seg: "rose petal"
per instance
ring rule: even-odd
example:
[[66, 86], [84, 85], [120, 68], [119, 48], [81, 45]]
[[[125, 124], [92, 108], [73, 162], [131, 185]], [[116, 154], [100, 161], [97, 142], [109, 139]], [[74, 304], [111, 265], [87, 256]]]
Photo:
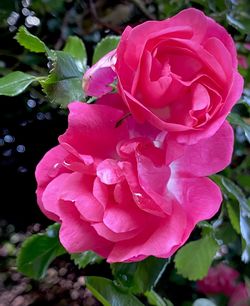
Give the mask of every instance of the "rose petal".
[[113, 67], [116, 61], [116, 50], [112, 50], [112, 51], [108, 53], [103, 57], [94, 65], [89, 69], [85, 72], [83, 79], [83, 90], [85, 94], [91, 96], [100, 97], [108, 92], [112, 91], [112, 87], [108, 85], [114, 82], [115, 78], [116, 78], [116, 74]]
[[60, 230], [59, 237], [62, 244], [66, 249], [70, 253], [76, 253], [91, 250], [99, 254], [104, 257], [107, 257], [112, 247], [112, 243], [109, 241], [104, 239], [97, 234], [90, 224], [82, 220], [79, 213], [72, 202], [65, 202], [60, 203], [61, 209], [61, 216], [62, 224]]
[[116, 184], [120, 182], [124, 179], [124, 174], [123, 176], [122, 170], [119, 166], [118, 162], [114, 160], [110, 159], [106, 159], [100, 163], [97, 167], [97, 171], [96, 173], [100, 180], [105, 184], [109, 185]]
[[[151, 256], [161, 257], [165, 258], [171, 256], [173, 252], [185, 242], [183, 239], [183, 230], [186, 225], [186, 217], [183, 210], [180, 206], [176, 205], [173, 209], [173, 213], [171, 217], [163, 219], [156, 218], [151, 220], [148, 230], [145, 229], [142, 235], [133, 239], [126, 241], [116, 243], [107, 260], [110, 263], [114, 262], [133, 261], [137, 261], [144, 257]], [[181, 223], [181, 227], [179, 226]]]
[[60, 217], [60, 198], [62, 189], [62, 185], [65, 180], [67, 179], [70, 174], [66, 173], [63, 173], [52, 180], [47, 186], [44, 191], [42, 195], [42, 199], [43, 206], [45, 210], [51, 212], [57, 216], [59, 219]]
[[215, 215], [220, 207], [222, 200], [222, 195], [220, 190], [217, 185], [207, 178], [182, 178], [180, 175], [175, 178], [170, 179], [168, 185], [168, 189], [173, 195], [185, 210], [188, 217], [190, 223], [190, 227], [192, 227], [199, 222], [210, 218]]
[[213, 174], [222, 170], [230, 164], [232, 156], [234, 137], [233, 129], [227, 121], [225, 122], [218, 131], [214, 135], [210, 137], [200, 141], [196, 144], [188, 146], [186, 146], [185, 153], [178, 159], [171, 164], [171, 168], [179, 172], [182, 177], [193, 176], [207, 176]]
[[70, 113], [69, 116], [69, 125], [67, 131], [61, 136], [59, 138], [60, 143], [67, 143], [73, 147], [79, 154], [95, 156], [96, 157], [103, 158], [115, 156], [116, 152], [116, 146], [118, 142], [127, 137], [128, 133], [127, 128], [125, 124], [116, 127], [117, 122], [124, 116], [123, 112], [107, 106], [101, 105], [90, 105], [78, 102], [69, 104]]
[[104, 213], [103, 207], [92, 194], [93, 182], [93, 177], [84, 175], [80, 173], [73, 173], [68, 175], [66, 179], [61, 183], [61, 188], [60, 199], [73, 202], [80, 213], [82, 218], [88, 221], [93, 222], [101, 221]]

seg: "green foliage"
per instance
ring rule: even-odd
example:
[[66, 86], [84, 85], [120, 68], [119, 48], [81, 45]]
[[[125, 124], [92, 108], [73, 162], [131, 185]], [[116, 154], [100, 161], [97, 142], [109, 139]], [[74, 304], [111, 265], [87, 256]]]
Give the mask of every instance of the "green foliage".
[[232, 225], [237, 234], [240, 234], [240, 212], [238, 203], [233, 202], [231, 201], [227, 201], [226, 204], [227, 209], [229, 218]]
[[149, 304], [155, 306], [175, 306], [171, 303], [172, 302], [168, 300], [164, 298], [163, 298], [153, 290], [145, 292], [145, 295], [147, 298]]
[[0, 1], [0, 26], [5, 26], [7, 23], [7, 19], [9, 16], [11, 12], [15, 10], [15, 2], [13, 1]]
[[19, 252], [17, 259], [17, 267], [19, 271], [29, 277], [36, 279], [40, 279], [44, 277], [46, 273], [48, 267], [53, 260], [57, 257], [65, 253], [64, 249], [61, 245], [58, 238], [59, 224], [55, 224], [47, 228], [46, 233], [39, 234], [33, 235], [25, 240]]
[[[86, 69], [87, 56], [85, 47], [82, 41], [78, 37], [70, 36], [67, 41], [63, 51], [56, 51], [48, 49], [46, 45], [37, 37], [32, 34], [23, 26], [21, 26], [15, 38], [16, 38], [20, 45], [32, 52], [41, 53], [45, 53], [51, 62], [52, 68], [49, 73], [48, 77], [38, 78], [32, 77], [34, 79], [23, 76], [24, 80], [18, 84], [16, 92], [11, 95], [16, 95], [20, 93], [31, 83], [35, 80], [39, 81], [45, 94], [46, 94], [50, 102], [58, 104], [62, 107], [66, 107], [71, 102], [75, 100], [84, 101], [84, 96], [82, 88], [82, 78], [83, 74]], [[5, 90], [2, 94], [6, 96], [9, 91]], [[10, 83], [9, 78], [5, 83]]]
[[37, 37], [32, 34], [23, 26], [21, 26], [18, 31], [15, 37], [15, 38], [21, 46], [22, 46], [32, 52], [39, 53], [44, 53], [49, 51], [49, 50], [45, 44]]
[[79, 70], [83, 73], [85, 71], [87, 62], [87, 55], [86, 51], [85, 46], [82, 40], [75, 36], [69, 36], [66, 42], [66, 44], [63, 50], [65, 52], [71, 55], [75, 60]]
[[71, 258], [78, 267], [83, 269], [84, 268], [88, 265], [91, 264], [99, 263], [104, 259], [95, 253], [91, 251], [86, 251], [86, 252], [74, 254], [71, 254]]
[[[14, 67], [19, 70], [17, 60], [33, 75], [16, 71], [0, 79], [0, 95], [14, 96], [20, 94], [31, 84], [39, 83], [50, 101], [64, 107], [73, 100], [85, 101], [81, 81], [87, 65], [87, 56], [85, 47], [80, 38], [68, 35], [75, 33], [81, 37], [86, 33], [92, 32], [83, 30], [85, 23], [81, 29], [70, 21], [83, 15], [74, 15], [80, 7], [78, 1], [50, 0], [33, 0], [29, 8], [35, 11], [39, 18], [48, 18], [49, 40], [51, 46], [56, 37], [56, 49], [60, 48], [66, 40], [63, 51], [52, 51], [40, 39], [29, 32], [25, 27], [21, 27], [16, 35], [16, 39], [23, 47], [32, 52], [45, 54], [31, 54], [27, 52], [18, 56], [14, 54], [16, 62], [8, 59], [6, 66], [1, 60], [0, 73], [5, 74]], [[222, 173], [227, 177], [216, 176], [224, 194], [224, 200], [220, 214], [212, 221], [199, 223], [203, 238], [186, 244], [177, 254], [175, 258], [175, 263], [178, 273], [191, 280], [196, 280], [204, 277], [218, 248], [216, 241], [221, 240], [223, 245], [228, 247], [229, 252], [221, 255], [220, 260], [233, 261], [234, 266], [239, 265], [235, 259], [239, 254], [241, 238], [243, 242], [243, 250], [242, 259], [247, 263], [250, 258], [250, 210], [247, 198], [250, 194], [249, 168], [250, 164], [249, 151], [249, 146], [244, 137], [239, 141], [237, 137], [243, 129], [246, 139], [250, 142], [249, 108], [250, 94], [249, 88], [250, 76], [250, 69], [239, 68], [245, 79], [245, 87], [242, 103], [236, 105], [236, 113], [230, 114], [228, 118], [230, 123], [241, 128], [236, 130], [236, 146], [233, 162], [233, 167], [227, 169]], [[167, 266], [169, 260], [159, 259], [151, 257], [141, 262], [133, 263], [118, 263], [111, 266], [115, 281], [99, 277], [86, 277], [87, 286], [98, 299], [105, 305], [143, 305], [133, 294], [144, 294], [143, 299], [147, 298], [149, 304], [157, 306], [171, 306], [171, 302], [157, 294], [153, 289], [158, 281], [157, 291], [162, 293], [165, 288], [158, 280]], [[235, 1], [227, 0], [186, 0], [157, 0], [158, 7], [155, 14], [163, 18], [170, 17], [184, 8], [193, 6], [200, 9], [223, 25], [232, 25], [235, 29], [229, 28], [240, 54], [244, 56], [250, 65], [250, 59], [249, 52], [245, 46], [250, 32], [248, 15], [250, 5], [248, 0]], [[49, 265], [54, 258], [65, 252], [60, 245], [57, 235], [58, 224], [48, 229], [47, 233], [35, 235], [25, 241], [18, 256], [18, 269], [28, 276], [38, 279], [44, 276]], [[198, 293], [194, 291], [194, 286], [175, 272], [175, 276], [171, 279], [167, 274], [163, 282], [170, 288], [176, 288], [173, 294], [169, 291], [170, 299], [175, 303], [174, 293], [183, 290], [191, 291], [193, 298], [197, 297]], [[93, 57], [93, 64], [107, 53], [117, 47], [119, 37], [109, 36], [97, 44]], [[84, 268], [88, 265], [101, 262], [102, 258], [90, 251], [78, 254], [72, 254], [71, 258], [79, 268]], [[4, 24], [5, 20], [15, 8], [14, 1], [2, 1], [0, 5], [0, 25]], [[213, 302], [207, 299], [197, 299], [192, 306], [214, 306]], [[45, 62], [40, 60], [43, 56], [49, 58], [51, 70], [47, 73], [47, 66], [39, 67]], [[96, 40], [89, 34], [84, 39], [92, 45]], [[43, 33], [45, 26], [38, 29], [42, 38], [48, 33]], [[192, 305], [191, 301], [186, 301], [180, 305]], [[67, 17], [64, 13], [66, 7], [70, 8], [67, 12]], [[137, 0], [130, 3], [143, 3]], [[233, 178], [237, 185], [228, 178]], [[242, 272], [245, 268], [241, 263]], [[65, 18], [62, 23], [63, 13]], [[57, 37], [54, 33], [61, 35]]]
[[188, 243], [181, 248], [177, 253], [175, 257], [175, 266], [178, 273], [190, 280], [196, 280], [201, 279], [206, 275], [214, 257], [219, 248], [218, 244], [216, 242], [213, 238], [209, 236], [205, 236], [204, 238], [194, 241]]
[[250, 18], [249, 20], [250, 12], [250, 4], [249, 0], [242, 0], [238, 1], [226, 0], [225, 2], [227, 6], [227, 13], [226, 18], [227, 16], [227, 21], [238, 30], [248, 34], [250, 33]]
[[118, 36], [107, 36], [98, 43], [94, 51], [94, 53], [92, 63], [94, 64], [101, 58], [109, 52], [115, 49], [117, 46], [120, 40], [120, 37]]
[[136, 294], [143, 293], [152, 289], [157, 283], [162, 274], [166, 268], [166, 267], [170, 260], [156, 258], [154, 257], [150, 257], [142, 261], [131, 263], [116, 263], [111, 265], [112, 272], [117, 282], [122, 286], [129, 289], [132, 292]]
[[26, 73], [24, 73], [20, 71], [15, 71], [1, 78], [0, 79], [0, 95], [10, 96], [14, 96], [18, 95], [24, 91], [30, 84], [37, 80], [37, 78], [36, 77]]
[[69, 103], [75, 100], [82, 101], [84, 100], [84, 96], [82, 88], [82, 71], [80, 71], [78, 66], [74, 58], [69, 54], [63, 51], [53, 51], [52, 62], [52, 68], [49, 75], [47, 79], [41, 82], [43, 90], [51, 102], [58, 104], [62, 107], [66, 107]]
[[243, 246], [244, 249], [242, 255], [242, 259], [245, 263], [250, 261], [250, 207], [244, 194], [242, 191], [234, 182], [227, 178], [223, 177], [221, 177], [221, 181], [227, 192], [235, 197], [239, 203], [240, 207], [240, 228], [241, 234], [245, 242], [245, 246]]
[[239, 115], [235, 113], [231, 113], [228, 117], [230, 123], [234, 124], [232, 125], [236, 125], [240, 126], [243, 130], [248, 141], [250, 144], [250, 125], [249, 125], [245, 122], [243, 120]]
[[64, 0], [32, 0], [31, 4], [31, 8], [36, 11], [38, 11], [44, 14], [53, 12], [53, 14], [60, 12], [64, 9]]
[[143, 306], [143, 304], [133, 295], [129, 293], [123, 291], [110, 280], [102, 277], [86, 277], [85, 279], [87, 288], [91, 291], [94, 296], [105, 306]]
[[169, 17], [175, 14], [179, 11], [185, 7], [185, 1], [183, 0], [174, 0], [170, 1], [160, 0], [156, 0], [156, 1], [158, 5], [160, 17], [162, 19]]

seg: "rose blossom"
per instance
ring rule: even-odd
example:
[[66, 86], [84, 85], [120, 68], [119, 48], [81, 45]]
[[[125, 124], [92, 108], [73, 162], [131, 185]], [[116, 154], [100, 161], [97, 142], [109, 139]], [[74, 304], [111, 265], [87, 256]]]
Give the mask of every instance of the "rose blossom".
[[244, 283], [240, 283], [235, 289], [233, 292], [230, 297], [228, 306], [249, 306], [250, 304], [250, 295], [249, 290], [245, 284]]
[[110, 85], [114, 80], [116, 76], [114, 65], [116, 61], [116, 57], [115, 50], [113, 50], [100, 59], [98, 62], [89, 69], [88, 69], [84, 75], [83, 80], [82, 87], [83, 85], [83, 90], [90, 96], [95, 96], [99, 97], [111, 91], [112, 91], [112, 87]]
[[193, 145], [188, 146], [176, 143], [167, 133], [158, 130], [150, 125], [136, 123], [132, 117], [128, 117], [120, 105], [120, 98], [117, 94], [106, 95], [93, 105], [76, 102], [70, 104], [69, 124], [66, 132], [59, 137], [59, 145], [50, 150], [37, 166], [36, 173], [38, 202], [42, 211], [50, 218], [61, 223], [60, 240], [64, 247], [71, 253], [92, 250], [104, 257], [110, 262], [137, 261], [151, 255], [164, 258], [171, 256], [188, 238], [195, 225], [202, 220], [210, 218], [218, 211], [222, 200], [221, 192], [217, 185], [204, 176], [220, 171], [229, 164], [232, 155], [233, 135], [231, 127], [226, 121], [212, 137]]
[[239, 277], [240, 275], [238, 271], [222, 263], [221, 263], [216, 266], [209, 269], [207, 276], [203, 279], [197, 282], [197, 286], [199, 291], [207, 295], [222, 294], [229, 298], [228, 306], [245, 306], [249, 305], [250, 300], [250, 296], [247, 288], [245, 284], [239, 281]]
[[239, 54], [238, 57], [238, 62], [239, 66], [240, 66], [245, 69], [248, 69], [248, 61], [246, 56], [244, 55]]
[[222, 263], [218, 265], [210, 268], [208, 273], [206, 277], [203, 279], [197, 282], [198, 290], [205, 294], [218, 294], [222, 293], [227, 296], [230, 296], [233, 292], [237, 286], [237, 281], [240, 275], [236, 270]]
[[[230, 110], [240, 97], [243, 86], [243, 79], [237, 71], [237, 58], [235, 46], [231, 37], [224, 28], [198, 10], [191, 8], [182, 11], [174, 17], [161, 21], [149, 21], [132, 28], [128, 26], [123, 33], [115, 55], [111, 54], [114, 61], [111, 68], [106, 67], [105, 74], [102, 79], [102, 86], [105, 90], [101, 92], [106, 94], [110, 89], [106, 86], [115, 79], [114, 68], [118, 81], [119, 93], [135, 118], [140, 122], [148, 121], [159, 129], [172, 132], [180, 143], [187, 143], [192, 144], [203, 138], [213, 135], [223, 123]], [[88, 76], [98, 74], [100, 79], [101, 72], [91, 68], [85, 77], [84, 90], [88, 93], [88, 86], [94, 88], [94, 81]], [[94, 89], [89, 94], [99, 96], [100, 91]]]

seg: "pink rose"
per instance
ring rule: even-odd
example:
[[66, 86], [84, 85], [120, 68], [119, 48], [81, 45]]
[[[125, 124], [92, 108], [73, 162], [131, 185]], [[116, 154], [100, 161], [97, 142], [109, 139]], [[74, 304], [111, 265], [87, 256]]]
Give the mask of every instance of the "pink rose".
[[83, 77], [83, 81], [82, 83], [83, 89], [86, 94], [90, 96], [94, 96], [99, 97], [113, 90], [110, 85], [115, 79], [116, 75], [114, 65], [116, 61], [116, 54], [115, 50], [113, 50], [100, 59], [97, 63], [87, 70]]
[[234, 291], [238, 285], [237, 282], [240, 275], [239, 272], [232, 268], [222, 263], [218, 265], [210, 268], [208, 273], [206, 277], [203, 279], [197, 282], [198, 290], [205, 294], [224, 294], [224, 295], [229, 297]]
[[238, 57], [238, 62], [239, 66], [240, 66], [245, 69], [248, 69], [248, 61], [246, 56], [244, 55], [239, 54]]
[[250, 299], [250, 295], [248, 290], [245, 284], [239, 281], [240, 276], [239, 272], [232, 268], [222, 263], [214, 267], [211, 267], [206, 277], [200, 281], [197, 282], [197, 286], [199, 291], [207, 295], [222, 294], [229, 298], [228, 306], [245, 306], [249, 305]]
[[[191, 8], [183, 11], [171, 18], [161, 21], [149, 21], [133, 28], [127, 27], [123, 33], [116, 52], [116, 60], [115, 67], [106, 69], [106, 76], [103, 75], [102, 84], [108, 84], [115, 79], [114, 68], [117, 76], [119, 92], [134, 117], [140, 122], [148, 121], [159, 129], [168, 131], [173, 133], [179, 143], [187, 143], [192, 144], [215, 133], [220, 127], [233, 106], [241, 96], [244, 81], [237, 71], [237, 57], [234, 43], [231, 37], [224, 28], [198, 10]], [[100, 96], [98, 90], [94, 90], [93, 95]], [[86, 92], [89, 88], [85, 87]]]
[[238, 285], [231, 295], [228, 306], [249, 306], [250, 304], [250, 294], [249, 290], [245, 284], [243, 283], [242, 283]]
[[61, 242], [70, 253], [93, 250], [111, 262], [137, 261], [151, 255], [164, 258], [171, 256], [188, 238], [195, 225], [202, 220], [210, 218], [218, 211], [222, 200], [220, 189], [210, 179], [203, 177], [221, 170], [229, 164], [231, 158], [233, 143], [233, 131], [226, 121], [212, 137], [191, 146], [176, 143], [166, 132], [160, 131], [148, 124], [138, 124], [121, 109], [119, 95], [111, 94], [100, 99], [97, 104], [91, 105], [73, 101], [69, 106], [70, 111], [68, 129], [59, 139], [59, 145], [49, 151], [38, 165], [36, 171], [38, 203], [43, 212], [50, 218], [61, 223], [60, 236]]

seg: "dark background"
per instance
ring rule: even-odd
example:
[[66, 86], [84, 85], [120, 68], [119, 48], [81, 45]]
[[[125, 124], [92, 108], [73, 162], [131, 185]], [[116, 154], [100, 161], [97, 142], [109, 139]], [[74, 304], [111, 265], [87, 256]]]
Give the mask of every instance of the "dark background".
[[[39, 74], [47, 73], [47, 62], [44, 56], [25, 51], [13, 38], [19, 25], [26, 25], [29, 31], [37, 35], [52, 49], [61, 49], [68, 35], [77, 35], [85, 41], [90, 60], [94, 45], [103, 37], [110, 34], [119, 35], [127, 23], [134, 24], [139, 23], [150, 18], [155, 18], [157, 7], [153, 1], [142, 1], [142, 9], [132, 1], [65, 1], [61, 0], [17, 1], [2, 0], [0, 6], [0, 16], [5, 17], [1, 20], [0, 39], [0, 72], [3, 76], [10, 71], [17, 70], [26, 71]], [[65, 129], [67, 125], [67, 119], [66, 112], [55, 105], [50, 105], [41, 93], [41, 88], [36, 87], [19, 96], [12, 98], [1, 96], [0, 127], [0, 194], [1, 198], [0, 217], [10, 223], [14, 224], [17, 230], [25, 229], [29, 224], [38, 222], [45, 225], [49, 222], [40, 212], [36, 203], [35, 191], [36, 185], [34, 174], [36, 165], [45, 153], [57, 143], [57, 138]], [[39, 26], [29, 24], [29, 16], [38, 18]]]
[[[36, 165], [46, 152], [57, 144], [57, 138], [67, 128], [67, 111], [48, 102], [39, 86], [33, 86], [17, 97], [0, 97], [0, 241], [0, 305], [9, 306], [44, 305], [59, 306], [99, 305], [96, 301], [89, 301], [89, 296], [79, 279], [80, 275], [103, 275], [110, 277], [111, 273], [107, 265], [90, 266], [82, 272], [75, 267], [67, 256], [57, 260], [49, 270], [45, 279], [39, 283], [29, 280], [16, 272], [15, 263], [17, 251], [25, 237], [44, 228], [52, 222], [45, 218], [37, 206], [35, 193], [36, 185], [34, 174]], [[116, 0], [0, 0], [0, 77], [17, 70], [41, 76], [47, 75], [50, 67], [45, 56], [26, 51], [13, 39], [19, 26], [25, 25], [30, 32], [38, 36], [50, 48], [58, 50], [62, 49], [66, 40], [69, 35], [76, 35], [84, 40], [88, 55], [88, 64], [91, 65], [91, 59], [94, 48], [101, 38], [110, 35], [120, 35], [128, 23], [133, 26], [150, 19], [162, 19], [172, 15], [187, 7], [197, 7], [226, 27], [237, 43], [237, 48], [250, 65], [250, 53], [243, 45], [250, 42], [250, 18], [245, 17], [250, 10], [250, 0], [233, 1], [215, 0]], [[170, 298], [176, 305], [191, 306], [197, 295], [194, 282], [188, 281], [176, 273], [172, 263], [167, 269], [157, 289], [159, 293]], [[231, 167], [226, 169], [225, 175], [239, 184], [249, 199], [250, 193], [250, 161], [249, 146], [242, 130], [237, 127], [234, 157]], [[239, 68], [245, 79], [244, 103], [238, 105], [236, 111], [249, 121], [250, 81], [250, 70]], [[240, 262], [240, 245], [235, 243], [236, 247], [227, 256], [241, 272], [248, 269]], [[231, 225], [226, 224], [225, 234], [231, 242], [236, 235]], [[74, 292], [73, 287], [78, 281], [81, 288], [79, 299], [71, 297]], [[242, 275], [250, 275], [248, 270]], [[18, 294], [17, 289], [24, 285]]]

